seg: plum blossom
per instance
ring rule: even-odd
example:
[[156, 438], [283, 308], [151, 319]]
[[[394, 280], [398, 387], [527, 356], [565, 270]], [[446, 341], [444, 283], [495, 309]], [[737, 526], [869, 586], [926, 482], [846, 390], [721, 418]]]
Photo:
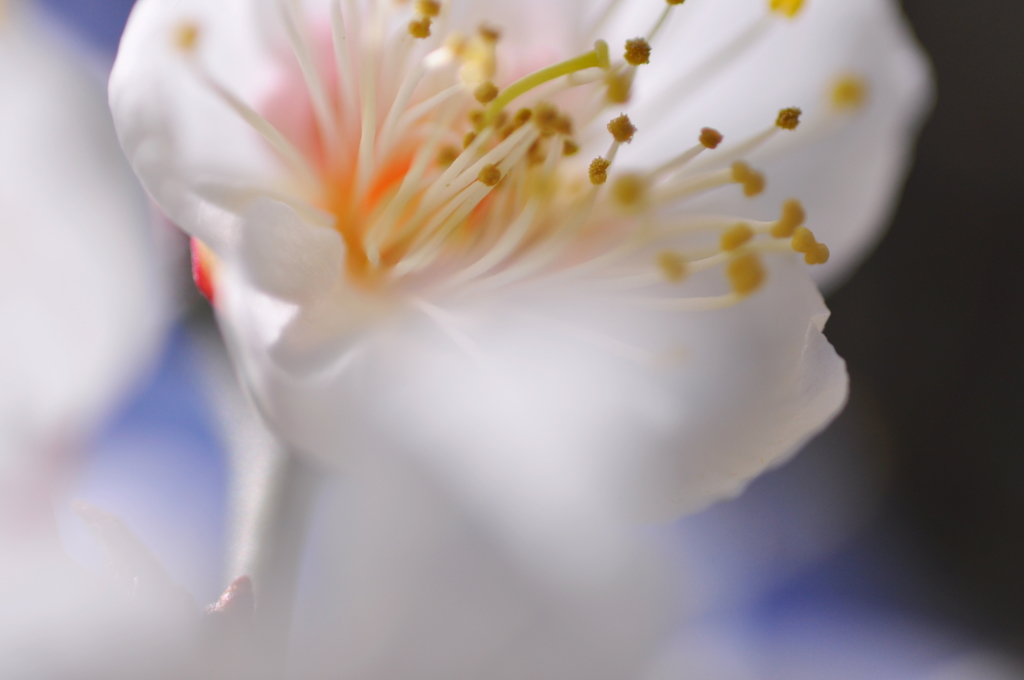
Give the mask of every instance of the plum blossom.
[[198, 281], [211, 295], [237, 367], [270, 427], [293, 452], [341, 470], [359, 470], [375, 455], [413, 461], [524, 565], [557, 582], [606, 578], [629, 561], [624, 527], [639, 519], [676, 516], [740, 492], [751, 478], [783, 461], [829, 422], [846, 401], [846, 367], [822, 334], [828, 314], [809, 268], [821, 265], [822, 281], [843, 276], [873, 243], [898, 190], [930, 85], [925, 60], [891, 0], [779, 0], [555, 2], [296, 0], [139, 0], [128, 23], [110, 82], [110, 101], [124, 153], [165, 214], [194, 237]]
[[0, 345], [0, 676], [14, 678], [124, 677], [166, 652], [181, 609], [182, 595], [119, 522], [90, 507], [81, 510], [103, 545], [117, 552], [118, 578], [98, 577], [73, 562], [63, 551], [57, 537], [52, 498], [73, 467], [72, 457], [123, 397], [157, 350], [166, 314], [145, 197], [120, 153], [100, 82], [87, 73], [28, 3], [0, 2], [0, 123], [5, 131], [0, 158], [0, 315], [5, 326]]

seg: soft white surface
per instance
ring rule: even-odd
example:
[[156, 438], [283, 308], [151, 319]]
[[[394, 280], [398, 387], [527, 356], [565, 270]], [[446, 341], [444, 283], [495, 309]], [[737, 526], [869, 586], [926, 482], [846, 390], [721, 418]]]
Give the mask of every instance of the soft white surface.
[[146, 202], [120, 152], [100, 85], [81, 71], [70, 54], [41, 28], [25, 8], [16, 5], [0, 28], [0, 129], [5, 130], [0, 162], [0, 316], [3, 326], [0, 355], [0, 482], [15, 478], [32, 459], [82, 436], [114, 403], [154, 351], [163, 314]]

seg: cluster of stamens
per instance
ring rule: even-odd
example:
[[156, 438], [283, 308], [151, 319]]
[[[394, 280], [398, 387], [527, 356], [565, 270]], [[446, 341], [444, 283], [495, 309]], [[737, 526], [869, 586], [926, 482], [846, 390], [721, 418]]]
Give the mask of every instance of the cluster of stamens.
[[[791, 131], [799, 126], [801, 111], [794, 108], [780, 111], [774, 124], [724, 154], [726, 161], [704, 163], [702, 173], [687, 168], [697, 157], [720, 148], [724, 136], [711, 127], [698, 131], [697, 144], [647, 172], [618, 172], [617, 151], [640, 133], [628, 115], [609, 115], [608, 108], [628, 101], [638, 70], [652, 60], [654, 38], [680, 0], [667, 0], [664, 12], [647, 35], [626, 41], [620, 60], [613, 59], [608, 45], [599, 39], [590, 51], [499, 86], [497, 52], [501, 32], [485, 25], [471, 35], [444, 30], [450, 20], [447, 1], [417, 0], [404, 20], [406, 29], [382, 44], [360, 41], [359, 33], [347, 30], [360, 23], [360, 6], [336, 1], [331, 21], [335, 64], [316, 64], [307, 20], [289, 0], [280, 0], [282, 14], [309, 92], [324, 152], [315, 159], [297, 148], [266, 118], [213, 79], [195, 57], [201, 39], [198, 25], [179, 25], [173, 40], [198, 75], [265, 139], [301, 179], [293, 202], [326, 218], [346, 242], [348, 279], [365, 290], [486, 287], [572, 275], [639, 281], [676, 284], [701, 271], [721, 267], [732, 291], [699, 308], [727, 306], [758, 290], [767, 278], [761, 257], [788, 250], [803, 254], [807, 264], [824, 264], [830, 254], [805, 225], [804, 210], [797, 200], [784, 203], [779, 220], [764, 222], [715, 216], [662, 220], [663, 209], [717, 188], [736, 184], [748, 198], [763, 193], [767, 178], [743, 159], [780, 130]], [[387, 51], [397, 54], [406, 75], [394, 94], [382, 95], [372, 76]], [[689, 250], [676, 246], [682, 234], [718, 233], [706, 246]], [[800, 11], [800, 0], [769, 0], [771, 9], [788, 17]], [[560, 101], [573, 89], [586, 93], [568, 111]], [[398, 10], [381, 1], [370, 6], [378, 19]], [[603, 144], [601, 154], [579, 159], [581, 149]], [[842, 101], [853, 101], [859, 93], [847, 86]], [[333, 69], [336, 88], [324, 84]], [[376, 111], [382, 108], [388, 115], [377, 121]]]

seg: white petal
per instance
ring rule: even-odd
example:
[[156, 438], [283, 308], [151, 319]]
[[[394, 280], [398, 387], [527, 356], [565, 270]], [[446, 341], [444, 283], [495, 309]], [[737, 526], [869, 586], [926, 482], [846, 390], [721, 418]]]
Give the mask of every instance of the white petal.
[[262, 189], [280, 182], [283, 166], [260, 136], [189, 65], [189, 56], [175, 46], [176, 31], [185, 24], [197, 26], [199, 33], [194, 58], [209, 75], [250, 107], [257, 108], [277, 74], [275, 63], [257, 31], [252, 0], [225, 0], [212, 3], [199, 0], [176, 2], [144, 0], [137, 3], [129, 19], [110, 80], [110, 105], [124, 152], [149, 192], [171, 220], [220, 253], [237, 239], [237, 213], [208, 188], [222, 181]]
[[0, 162], [0, 316], [4, 321], [0, 347], [0, 468], [14, 460], [11, 456], [50, 448], [78, 436], [109, 408], [155, 349], [165, 312], [145, 198], [121, 156], [101, 86], [76, 67], [71, 56], [30, 17], [16, 10], [9, 23], [0, 25], [0, 128], [6, 131]]
[[316, 227], [304, 223], [291, 207], [270, 199], [257, 199], [246, 210], [239, 248], [240, 259], [250, 280], [259, 289], [286, 300], [303, 302], [328, 293], [340, 276], [344, 253], [341, 237], [334, 229]]
[[551, 289], [528, 297], [448, 304], [444, 309], [425, 304], [339, 337], [320, 360], [313, 351], [302, 370], [274, 359], [289, 354], [291, 316], [269, 317], [258, 297], [238, 282], [225, 284], [221, 307], [228, 328], [237, 333], [238, 357], [272, 423], [294, 446], [335, 464], [375, 452], [419, 458], [445, 480], [465, 505], [523, 556], [540, 556], [543, 568], [575, 573], [612, 568], [620, 548], [589, 532], [597, 517], [610, 526], [635, 517], [674, 516], [736, 493], [763, 469], [780, 463], [832, 418], [846, 399], [845, 367], [820, 333], [828, 312], [801, 265], [784, 260], [771, 268], [769, 288], [731, 310], [702, 313], [655, 312], [638, 305]]
[[306, 584], [308, 595], [300, 600], [293, 658], [297, 677], [387, 678], [394, 680], [445, 678], [452, 680], [546, 678], [552, 677], [603, 680], [639, 678], [675, 623], [675, 596], [667, 586], [665, 556], [637, 536], [627, 539], [630, 557], [617, 568], [598, 577], [582, 572], [577, 579], [552, 582], [523, 567], [521, 559], [490, 538], [489, 530], [451, 496], [445, 485], [423, 461], [376, 452], [355, 461], [342, 483], [333, 488], [334, 503], [324, 519], [331, 530], [317, 533], [316, 553], [323, 559], [322, 572], [331, 575]]
[[[804, 201], [809, 217], [808, 226], [832, 249], [830, 264], [814, 270], [817, 281], [832, 286], [848, 275], [878, 241], [898, 199], [913, 151], [913, 139], [933, 97], [929, 64], [895, 3], [888, 0], [815, 0], [795, 20], [773, 19], [769, 32], [732, 63], [709, 78], [704, 86], [689, 91], [686, 76], [764, 12], [765, 1], [728, 0], [680, 8], [680, 16], [655, 46], [651, 65], [639, 71], [635, 118], [640, 129], [635, 143], [622, 154], [624, 164], [655, 163], [678, 148], [663, 143], [664, 138], [678, 138], [680, 147], [693, 142], [702, 126], [716, 127], [727, 136], [722, 149], [772, 125], [779, 109], [796, 105], [804, 110], [802, 126], [795, 132], [782, 132], [750, 160], [768, 175], [768, 191], [751, 203], [734, 190], [724, 189], [706, 201], [689, 203], [686, 207], [768, 220], [777, 218], [781, 202], [794, 197]], [[830, 95], [837, 80], [844, 75], [861, 76], [868, 86], [868, 104], [858, 112], [839, 115], [832, 110]], [[667, 89], [673, 96], [665, 100], [660, 93]], [[653, 102], [661, 104], [656, 111], [647, 106]], [[704, 155], [713, 160], [715, 151]]]

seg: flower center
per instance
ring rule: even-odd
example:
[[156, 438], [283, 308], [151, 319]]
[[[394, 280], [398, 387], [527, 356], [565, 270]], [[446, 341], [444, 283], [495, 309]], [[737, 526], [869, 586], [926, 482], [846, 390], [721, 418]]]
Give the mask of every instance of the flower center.
[[[643, 174], [616, 171], [617, 151], [640, 133], [627, 115], [614, 115], [610, 108], [628, 101], [635, 79], [656, 52], [658, 32], [684, 0], [670, 0], [647, 35], [626, 41], [618, 59], [602, 39], [580, 55], [532, 70], [501, 69], [498, 59], [500, 32], [486, 25], [469, 35], [449, 29], [449, 3], [428, 0], [408, 4], [333, 2], [329, 27], [321, 36], [293, 2], [280, 0], [280, 17], [298, 64], [297, 73], [257, 112], [206, 73], [197, 58], [200, 28], [187, 22], [176, 29], [175, 42], [201, 79], [260, 134], [281, 158], [302, 200], [327, 214], [347, 246], [346, 277], [363, 290], [415, 291], [502, 286], [552, 277], [598, 277], [628, 288], [680, 282], [700, 271], [721, 268], [731, 291], [711, 298], [659, 297], [657, 304], [684, 309], [729, 306], [758, 290], [766, 279], [761, 257], [773, 253], [799, 251], [809, 265], [825, 263], [830, 253], [804, 225], [805, 214], [798, 200], [783, 204], [778, 220], [763, 222], [720, 216], [666, 217], [665, 209], [722, 186], [737, 185], [747, 197], [761, 194], [766, 178], [742, 159], [780, 132], [797, 130], [802, 112], [795, 108], [780, 111], [774, 124], [729, 149], [718, 150], [724, 137], [712, 128], [695, 131], [696, 144]], [[833, 96], [837, 108], [856, 108], [865, 96], [863, 85], [850, 75], [839, 82]], [[768, 16], [740, 35], [726, 54], [738, 53], [758, 40]], [[801, 0], [769, 0], [771, 13], [791, 18], [801, 11]], [[709, 72], [719, 67], [724, 55], [715, 55], [702, 69]], [[307, 117], [298, 127], [287, 122], [300, 108]], [[608, 21], [619, 1], [612, 0], [601, 21]]]

